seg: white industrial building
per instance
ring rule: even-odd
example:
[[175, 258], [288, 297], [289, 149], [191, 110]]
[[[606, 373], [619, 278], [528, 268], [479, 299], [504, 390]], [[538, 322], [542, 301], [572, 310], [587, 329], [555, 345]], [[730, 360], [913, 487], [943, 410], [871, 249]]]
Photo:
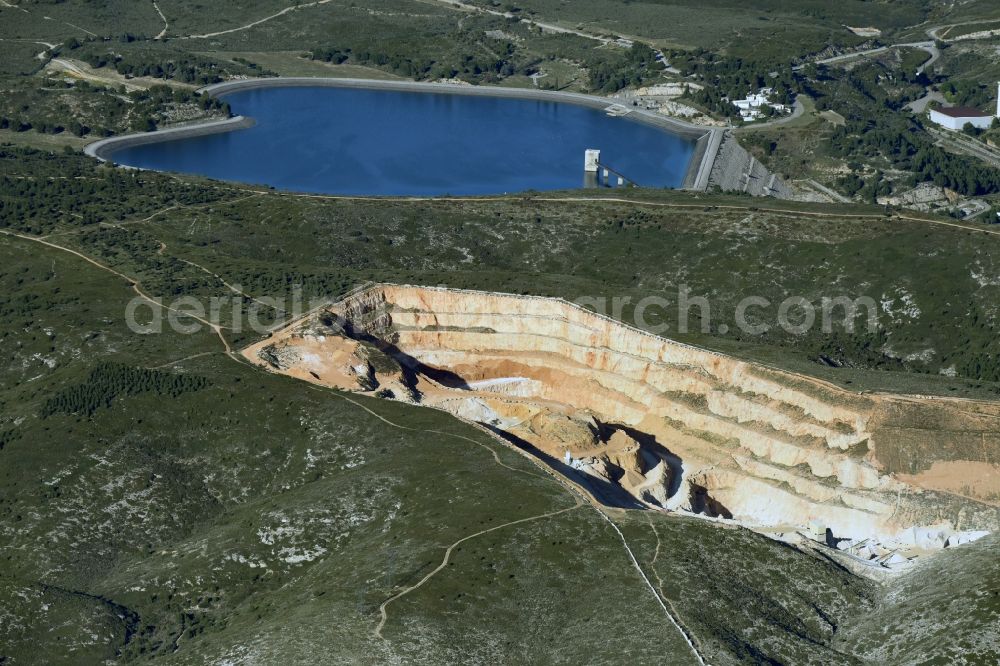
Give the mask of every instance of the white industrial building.
[[788, 111], [788, 107], [779, 103], [773, 103], [768, 100], [774, 92], [773, 88], [763, 88], [756, 93], [749, 94], [746, 99], [734, 100], [731, 103], [738, 108], [741, 116], [745, 120], [757, 120], [762, 114], [761, 108], [769, 106], [779, 113], [784, 113]]
[[977, 109], [966, 107], [946, 107], [948, 108], [932, 109], [930, 113], [931, 121], [943, 127], [953, 130], [962, 130], [967, 123], [979, 129], [988, 129], [991, 125], [995, 116], [985, 114]]
[[997, 110], [995, 115], [985, 113], [978, 109], [958, 106], [935, 109], [930, 110], [930, 117], [931, 121], [945, 128], [958, 131], [962, 130], [968, 124], [979, 129], [988, 129], [996, 118], [1000, 117], [1000, 84], [998, 84], [998, 93]]

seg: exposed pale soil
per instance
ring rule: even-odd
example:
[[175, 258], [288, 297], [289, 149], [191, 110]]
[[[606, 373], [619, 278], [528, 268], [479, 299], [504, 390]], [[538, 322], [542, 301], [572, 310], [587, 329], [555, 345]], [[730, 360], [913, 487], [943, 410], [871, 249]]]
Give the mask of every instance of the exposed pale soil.
[[585, 486], [600, 501], [613, 506], [675, 510], [741, 521], [771, 533], [800, 533], [861, 549], [866, 539], [878, 549], [848, 552], [862, 559], [882, 557], [886, 552], [940, 548], [963, 531], [997, 528], [997, 463], [1000, 459], [1000, 404], [887, 395], [858, 395], [821, 382], [653, 336], [556, 299], [381, 284], [359, 292], [243, 351], [251, 362], [310, 382], [428, 405], [489, 427]]
[[899, 478], [905, 482], [922, 487], [988, 500], [1000, 505], [1000, 465], [982, 462], [960, 461], [935, 461], [928, 470], [912, 475], [900, 474]]

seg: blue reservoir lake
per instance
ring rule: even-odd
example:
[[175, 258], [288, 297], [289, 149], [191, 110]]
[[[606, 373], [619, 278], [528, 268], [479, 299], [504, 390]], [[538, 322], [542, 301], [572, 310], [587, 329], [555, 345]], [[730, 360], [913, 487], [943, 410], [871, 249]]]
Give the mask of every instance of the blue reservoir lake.
[[695, 139], [625, 117], [610, 117], [602, 110], [569, 103], [504, 97], [333, 87], [267, 87], [225, 93], [234, 113], [253, 118], [257, 123], [252, 128], [114, 149], [109, 158], [117, 163], [140, 168], [179, 172], [309, 193], [400, 196], [477, 195], [578, 188], [584, 186], [584, 151], [589, 148], [601, 149], [601, 160], [639, 186], [681, 188], [694, 153]]

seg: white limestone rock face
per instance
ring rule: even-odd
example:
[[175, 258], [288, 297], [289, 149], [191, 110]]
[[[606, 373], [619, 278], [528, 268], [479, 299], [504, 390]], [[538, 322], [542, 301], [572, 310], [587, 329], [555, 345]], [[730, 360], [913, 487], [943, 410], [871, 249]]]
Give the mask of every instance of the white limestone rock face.
[[[860, 395], [805, 376], [786, 373], [646, 333], [558, 299], [397, 285], [374, 285], [330, 307], [327, 316], [346, 322], [345, 331], [387, 342], [404, 354], [413, 368], [428, 370], [422, 401], [466, 419], [504, 429], [560, 461], [565, 455], [595, 476], [609, 480], [651, 506], [701, 510], [762, 526], [806, 531], [815, 522], [842, 539], [894, 538], [910, 529], [912, 547], [938, 548], [967, 539], [954, 531], [959, 522], [965, 530], [996, 530], [997, 511], [971, 497], [935, 492], [900, 477], [894, 470], [918, 468], [941, 447], [939, 438], [912, 446], [907, 425], [928, 406], [912, 396]], [[941, 433], [983, 432], [982, 445], [966, 455], [1000, 459], [1000, 441], [989, 434], [990, 418], [1000, 418], [1000, 409], [982, 406], [983, 417], [967, 406], [934, 403], [947, 414], [939, 419]], [[429, 379], [439, 375], [455, 378], [454, 386]]]

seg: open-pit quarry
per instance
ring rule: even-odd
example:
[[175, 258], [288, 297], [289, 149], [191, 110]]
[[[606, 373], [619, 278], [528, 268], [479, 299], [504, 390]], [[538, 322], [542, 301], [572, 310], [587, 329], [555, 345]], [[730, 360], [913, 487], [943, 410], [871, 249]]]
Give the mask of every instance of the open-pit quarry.
[[854, 393], [808, 377], [774, 369], [655, 336], [559, 299], [384, 284], [358, 290], [242, 351], [247, 359], [271, 370], [318, 384], [434, 407], [484, 426], [586, 490], [601, 504], [629, 509], [666, 510], [734, 521], [783, 540], [815, 539], [842, 552], [839, 556], [873, 568], [900, 568], [921, 554], [970, 541], [998, 528], [1000, 513], [1000, 404], [913, 396]]

